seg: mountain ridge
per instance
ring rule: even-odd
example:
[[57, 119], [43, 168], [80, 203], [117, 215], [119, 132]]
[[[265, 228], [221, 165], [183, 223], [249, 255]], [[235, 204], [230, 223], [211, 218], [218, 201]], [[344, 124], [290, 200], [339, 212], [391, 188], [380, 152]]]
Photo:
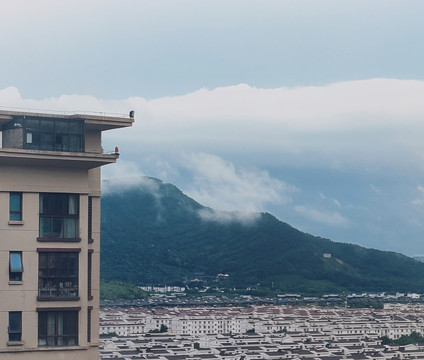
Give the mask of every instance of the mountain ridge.
[[[139, 285], [184, 284], [196, 278], [211, 286], [219, 286], [240, 288], [259, 287], [287, 292], [313, 293], [351, 291], [407, 291], [424, 292], [424, 264], [399, 253], [364, 248], [358, 245], [341, 243], [304, 233], [279, 220], [269, 213], [258, 213], [255, 219], [243, 217], [237, 212], [219, 212], [203, 206], [187, 196], [175, 186], [154, 178], [144, 178], [139, 185], [106, 193], [102, 199], [102, 211], [101, 274], [103, 279], [126, 281]], [[224, 278], [217, 278], [218, 274], [229, 274]]]

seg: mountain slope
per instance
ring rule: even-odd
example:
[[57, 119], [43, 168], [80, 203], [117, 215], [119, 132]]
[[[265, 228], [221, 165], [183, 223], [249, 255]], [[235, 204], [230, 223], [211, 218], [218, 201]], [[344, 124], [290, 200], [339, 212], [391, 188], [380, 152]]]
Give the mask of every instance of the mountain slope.
[[[144, 183], [138, 187], [107, 194], [102, 198], [102, 244], [101, 277], [106, 280], [120, 280], [140, 284], [180, 284], [187, 280], [199, 277], [213, 284], [218, 274], [229, 274], [221, 284], [234, 287], [261, 286], [277, 289], [286, 292], [300, 292], [305, 293], [351, 291], [424, 291], [424, 264], [400, 254], [364, 248], [357, 245], [338, 243], [303, 233], [284, 223], [269, 214], [257, 214], [255, 221], [237, 220], [234, 214], [216, 213], [192, 200], [174, 186], [152, 178], [146, 178]], [[224, 219], [215, 220], [216, 215]]]

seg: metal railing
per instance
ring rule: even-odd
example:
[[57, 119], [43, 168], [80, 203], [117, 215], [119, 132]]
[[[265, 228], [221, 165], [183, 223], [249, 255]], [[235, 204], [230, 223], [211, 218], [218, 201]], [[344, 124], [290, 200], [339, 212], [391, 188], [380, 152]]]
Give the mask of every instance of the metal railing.
[[86, 115], [106, 117], [120, 117], [122, 118], [129, 117], [129, 114], [120, 113], [104, 112], [87, 111], [83, 110], [71, 111], [61, 111], [42, 109], [33, 108], [13, 107], [0, 106], [0, 110], [15, 112], [29, 113], [33, 113], [36, 115], [62, 115], [66, 116], [75, 115]]

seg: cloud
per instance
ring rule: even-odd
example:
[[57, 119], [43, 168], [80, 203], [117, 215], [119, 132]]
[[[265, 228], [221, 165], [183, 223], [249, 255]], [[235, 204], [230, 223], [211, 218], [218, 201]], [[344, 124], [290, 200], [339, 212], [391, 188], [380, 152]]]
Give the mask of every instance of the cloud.
[[271, 177], [266, 171], [254, 169], [237, 168], [234, 164], [215, 155], [203, 153], [193, 153], [183, 158], [183, 166], [191, 173], [192, 183], [185, 190], [186, 193], [204, 205], [211, 207], [218, 210], [232, 211], [236, 210], [244, 212], [255, 212], [262, 211], [265, 207], [265, 203], [285, 203], [290, 201], [290, 193], [296, 190], [295, 187], [290, 186], [279, 180]]
[[[299, 224], [304, 230], [331, 238], [377, 246], [377, 242], [385, 243], [392, 249], [406, 251], [403, 233], [409, 233], [409, 248], [414, 250], [421, 235], [410, 230], [410, 215], [423, 202], [420, 189], [411, 196], [411, 184], [417, 184], [424, 175], [424, 144], [421, 138], [424, 128], [423, 117], [424, 81], [385, 79], [371, 79], [359, 81], [349, 81], [320, 86], [260, 89], [245, 84], [209, 89], [204, 88], [182, 96], [164, 97], [150, 100], [139, 97], [110, 100], [74, 94], [37, 100], [24, 98], [15, 86], [0, 90], [0, 105], [5, 107], [68, 111], [89, 111], [128, 114], [129, 110], [135, 110], [136, 118], [134, 127], [112, 131], [102, 133], [103, 149], [113, 149], [115, 145], [119, 146], [121, 157], [117, 164], [103, 168], [106, 181], [104, 192], [109, 191], [107, 183], [118, 177], [122, 187], [138, 184], [144, 173], [175, 184], [187, 194], [203, 204], [216, 209], [216, 213], [202, 214], [206, 217], [225, 218], [233, 215], [218, 212], [237, 210], [242, 214], [248, 212], [271, 211], [278, 217], [293, 224]], [[374, 226], [386, 234], [395, 235], [376, 238], [370, 229]], [[352, 224], [363, 224], [361, 231]], [[378, 213], [382, 220], [375, 220]]]
[[210, 90], [204, 88], [182, 96], [165, 97], [149, 100], [139, 97], [116, 100], [99, 99], [92, 96], [67, 95], [39, 100], [24, 99], [14, 86], [0, 91], [0, 104], [17, 108], [66, 111], [128, 114], [129, 110], [135, 110], [136, 122], [132, 128], [104, 133], [104, 141], [107, 147], [119, 146], [121, 150], [135, 158], [159, 153], [164, 154], [178, 151], [214, 153], [224, 157], [228, 154], [256, 154], [271, 158], [278, 163], [338, 168], [367, 168], [376, 163], [381, 167], [413, 167], [418, 159], [422, 160], [424, 145], [419, 135], [424, 131], [422, 98], [424, 98], [424, 81], [387, 79], [368, 79], [370, 80], [339, 82], [325, 86], [262, 89], [243, 84], [217, 88]]
[[202, 220], [206, 221], [210, 221], [222, 223], [240, 222], [246, 225], [250, 225], [255, 223], [255, 222], [259, 217], [261, 213], [246, 211], [247, 212], [237, 211], [218, 211], [213, 209], [207, 208], [199, 210], [198, 214]]
[[413, 200], [410, 202], [414, 205], [420, 205], [424, 204], [424, 186], [420, 186], [422, 185], [418, 186], [417, 185], [417, 189], [419, 193], [418, 197], [417, 197]]
[[102, 167], [102, 190], [105, 194], [112, 193], [118, 193], [134, 187], [147, 187], [152, 193], [156, 193], [158, 187], [156, 183], [144, 175], [140, 170], [137, 164], [129, 161], [119, 161], [111, 166]]
[[[202, 153], [181, 156], [180, 163], [172, 166], [168, 163], [157, 165], [164, 168], [171, 172], [177, 172], [180, 165], [188, 172], [188, 182], [183, 189], [186, 194], [208, 208], [202, 209], [198, 215], [204, 220], [228, 223], [234, 221], [250, 224], [259, 217], [259, 212], [265, 209], [267, 203], [285, 203], [291, 200], [289, 195], [297, 190], [296, 188], [276, 179], [272, 179], [266, 171], [256, 170], [237, 169], [233, 164], [214, 155]], [[136, 162], [118, 160], [117, 164], [103, 168], [103, 179], [102, 189], [105, 194], [123, 191], [129, 188], [138, 187], [147, 188], [152, 194], [157, 196], [158, 206], [160, 206], [160, 198], [157, 193], [158, 189], [157, 183], [144, 175]]]
[[338, 212], [332, 212], [324, 210], [319, 210], [310, 206], [298, 205], [294, 207], [295, 211], [304, 217], [315, 222], [334, 227], [339, 227], [346, 228], [351, 224], [350, 220], [344, 217]]
[[373, 184], [369, 184], [370, 189], [376, 194], [381, 194], [382, 190], [374, 185]]

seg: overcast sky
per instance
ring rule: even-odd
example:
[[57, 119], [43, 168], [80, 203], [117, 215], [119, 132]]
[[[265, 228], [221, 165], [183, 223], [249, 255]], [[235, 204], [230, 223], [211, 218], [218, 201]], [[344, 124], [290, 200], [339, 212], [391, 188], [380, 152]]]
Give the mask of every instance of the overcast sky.
[[410, 255], [424, 254], [424, 147], [422, 139], [424, 132], [424, 21], [424, 2], [420, 0], [321, 0], [119, 0], [61, 0], [5, 0], [0, 3], [0, 31], [2, 42], [0, 53], [0, 106], [63, 111], [85, 111], [125, 113], [135, 109], [136, 121], [132, 128], [104, 133], [103, 145], [106, 151], [119, 145], [121, 156], [118, 164], [104, 167], [103, 177], [124, 184], [141, 175], [153, 176], [174, 184], [202, 204], [221, 210], [239, 210], [241, 217], [253, 211], [266, 211], [303, 231], [342, 242], [349, 242], [380, 249], [397, 251]]

